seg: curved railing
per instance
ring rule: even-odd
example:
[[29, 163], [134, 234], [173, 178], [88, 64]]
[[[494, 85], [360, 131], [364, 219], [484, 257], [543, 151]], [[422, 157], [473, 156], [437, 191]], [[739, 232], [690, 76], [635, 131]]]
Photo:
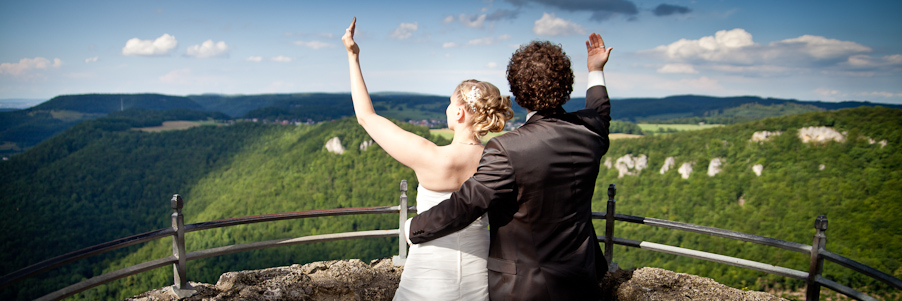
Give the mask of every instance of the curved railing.
[[[858, 262], [825, 250], [827, 219], [820, 215], [815, 222], [816, 231], [812, 246], [772, 238], [715, 228], [658, 219], [619, 214], [615, 213], [615, 187], [612, 183], [608, 189], [607, 212], [593, 212], [593, 218], [605, 220], [605, 236], [598, 236], [599, 242], [604, 243], [606, 260], [612, 268], [616, 266], [613, 262], [613, 245], [615, 244], [721, 263], [807, 281], [806, 300], [818, 300], [821, 285], [858, 300], [877, 300], [869, 296], [843, 285], [822, 277], [823, 260], [826, 259], [902, 290], [902, 280]], [[174, 212], [171, 216], [172, 227], [148, 232], [103, 243], [46, 260], [6, 275], [0, 278], [0, 288], [4, 288], [14, 283], [37, 274], [75, 261], [121, 248], [166, 237], [173, 236], [173, 255], [131, 266], [88, 279], [43, 296], [37, 300], [59, 300], [102, 284], [157, 268], [172, 265], [174, 283], [171, 287], [172, 292], [183, 298], [196, 293], [187, 280], [187, 261], [246, 251], [280, 246], [349, 239], [393, 237], [399, 237], [399, 254], [392, 259], [396, 265], [403, 265], [407, 251], [405, 233], [396, 229], [347, 232], [271, 240], [226, 246], [190, 252], [185, 251], [185, 233], [223, 227], [282, 220], [330, 216], [395, 213], [399, 214], [399, 229], [403, 227], [410, 211], [416, 212], [416, 207], [407, 206], [407, 181], [402, 179], [399, 206], [330, 209], [240, 217], [185, 225], [182, 213], [183, 202], [179, 194], [172, 197], [171, 204]], [[808, 272], [717, 254], [649, 242], [613, 237], [614, 221], [642, 224], [721, 237], [781, 248], [811, 255], [811, 259]]]
[[[608, 262], [612, 263], [614, 244], [716, 262], [806, 281], [806, 300], [818, 300], [821, 285], [858, 300], [878, 300], [861, 292], [823, 277], [823, 260], [826, 259], [887, 284], [902, 291], [902, 280], [873, 268], [850, 259], [825, 250], [827, 222], [827, 218], [822, 215], [817, 217], [815, 221], [816, 234], [814, 236], [812, 245], [808, 245], [761, 236], [716, 228], [658, 219], [619, 214], [615, 213], [616, 202], [614, 198], [616, 191], [614, 184], [609, 185], [606, 212], [598, 213], [593, 212], [593, 219], [605, 219], [605, 236], [598, 236], [598, 240], [605, 244], [605, 256]], [[807, 272], [734, 257], [649, 242], [613, 237], [615, 220], [716, 236], [790, 250], [810, 255], [809, 271]]]

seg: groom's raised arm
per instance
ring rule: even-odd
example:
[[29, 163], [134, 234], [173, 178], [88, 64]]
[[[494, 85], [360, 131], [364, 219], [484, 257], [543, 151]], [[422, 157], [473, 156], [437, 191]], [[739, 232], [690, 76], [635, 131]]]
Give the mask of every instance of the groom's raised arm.
[[601, 118], [605, 132], [609, 129], [611, 117], [610, 118], [611, 109], [610, 100], [606, 88], [603, 69], [609, 58], [612, 48], [606, 48], [603, 40], [599, 34], [591, 33], [586, 43], [588, 58], [587, 57], [588, 79], [588, 88], [586, 94], [586, 109], [594, 110]]
[[507, 155], [502, 146], [496, 139], [492, 139], [487, 144], [476, 173], [472, 177], [465, 181], [457, 192], [452, 193], [450, 199], [444, 201], [412, 218], [409, 222], [408, 240], [412, 243], [421, 243], [435, 239], [457, 231], [466, 227], [485, 213], [490, 207], [512, 202], [516, 203], [515, 187], [513, 171]]

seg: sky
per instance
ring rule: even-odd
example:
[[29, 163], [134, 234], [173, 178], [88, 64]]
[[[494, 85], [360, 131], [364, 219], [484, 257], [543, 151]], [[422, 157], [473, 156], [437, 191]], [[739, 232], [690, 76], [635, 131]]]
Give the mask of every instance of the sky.
[[902, 20], [902, 1], [835, 1], [618, 0], [304, 1], [0, 1], [0, 99], [49, 99], [57, 95], [95, 93], [160, 93], [169, 95], [346, 92], [350, 90], [347, 54], [340, 39], [354, 16], [357, 20], [357, 37], [363, 74], [370, 92], [409, 92], [448, 96], [459, 82], [468, 79], [488, 80], [509, 95], [505, 72], [510, 55], [520, 46], [536, 39], [560, 44], [571, 59], [576, 78], [573, 97], [585, 96], [586, 58], [585, 41], [590, 33], [598, 33], [613, 50], [604, 73], [611, 98], [664, 97], [673, 95], [754, 96], [835, 102], [849, 100], [902, 104]]

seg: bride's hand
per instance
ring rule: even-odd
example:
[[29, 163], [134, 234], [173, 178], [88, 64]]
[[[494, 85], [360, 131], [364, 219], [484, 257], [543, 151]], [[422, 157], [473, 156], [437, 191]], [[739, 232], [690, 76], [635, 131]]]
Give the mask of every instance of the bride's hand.
[[356, 18], [355, 16], [350, 26], [346, 30], [345, 34], [343, 35], [342, 40], [349, 54], [355, 55], [359, 54], [359, 48], [357, 44], [353, 39], [355, 31], [356, 22]]

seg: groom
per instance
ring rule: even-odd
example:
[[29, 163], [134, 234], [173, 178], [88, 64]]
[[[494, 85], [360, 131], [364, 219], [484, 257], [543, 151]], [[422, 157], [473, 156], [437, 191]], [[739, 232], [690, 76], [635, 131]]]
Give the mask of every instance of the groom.
[[592, 33], [587, 42], [589, 75], [585, 109], [568, 114], [560, 107], [569, 100], [574, 78], [569, 59], [560, 47], [547, 42], [536, 42], [523, 46], [512, 55], [507, 72], [509, 84], [518, 104], [528, 110], [527, 122], [518, 129], [489, 140], [477, 171], [447, 200], [408, 221], [408, 238], [411, 243], [421, 243], [449, 234], [465, 227], [488, 211], [491, 239], [487, 264], [490, 300], [597, 300], [600, 296], [598, 281], [607, 269], [607, 264], [599, 247], [591, 219], [591, 203], [601, 158], [609, 146], [610, 105], [602, 71], [611, 51], [598, 34]]

